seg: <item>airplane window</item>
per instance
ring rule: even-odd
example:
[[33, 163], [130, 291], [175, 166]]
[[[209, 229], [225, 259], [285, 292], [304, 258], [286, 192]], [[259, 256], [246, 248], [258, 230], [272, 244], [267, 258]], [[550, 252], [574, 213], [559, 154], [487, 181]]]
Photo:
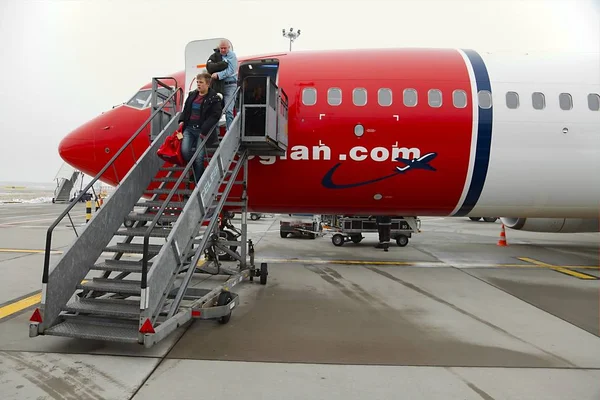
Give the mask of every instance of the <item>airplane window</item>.
[[342, 100], [342, 93], [341, 89], [337, 88], [329, 88], [328, 91], [327, 96], [328, 104], [333, 106], [337, 106], [341, 104]]
[[538, 92], [534, 92], [532, 95], [532, 102], [534, 109], [539, 110], [544, 109], [545, 107], [545, 97], [543, 93]]
[[304, 88], [302, 92], [302, 101], [304, 105], [306, 105], [311, 106], [316, 104], [317, 98], [317, 93], [316, 89], [312, 88]]
[[367, 93], [366, 89], [362, 88], [355, 88], [353, 91], [353, 101], [354, 105], [358, 106], [362, 106], [366, 105], [367, 101]]
[[484, 109], [488, 109], [492, 107], [492, 97], [490, 92], [486, 90], [483, 90], [478, 92], [478, 97], [479, 107], [483, 108]]
[[600, 109], [600, 95], [592, 93], [588, 95], [588, 106], [590, 110], [595, 111], [599, 111]]
[[572, 99], [571, 95], [567, 93], [561, 93], [559, 96], [559, 100], [560, 108], [563, 110], [568, 110], [572, 109], [573, 106]]
[[390, 106], [392, 103], [392, 93], [391, 89], [383, 88], [382, 88], [378, 90], [378, 104], [381, 106]]
[[417, 91], [414, 89], [405, 89], [403, 93], [403, 101], [405, 106], [409, 107], [413, 107], [417, 105], [418, 100]]
[[467, 99], [466, 92], [462, 90], [454, 90], [453, 93], [453, 103], [456, 108], [465, 108], [467, 104]]
[[442, 103], [442, 94], [440, 90], [435, 89], [431, 89], [428, 93], [428, 102], [431, 107], [435, 107], [436, 108], [441, 107]]
[[151, 90], [149, 89], [144, 89], [146, 90], [141, 90], [136, 93], [126, 104], [129, 106], [136, 108], [141, 109], [145, 107], [150, 104], [149, 103], [151, 98]]
[[517, 109], [519, 106], [519, 98], [518, 93], [514, 92], [507, 92], [506, 95], [506, 103], [508, 108], [511, 109]]

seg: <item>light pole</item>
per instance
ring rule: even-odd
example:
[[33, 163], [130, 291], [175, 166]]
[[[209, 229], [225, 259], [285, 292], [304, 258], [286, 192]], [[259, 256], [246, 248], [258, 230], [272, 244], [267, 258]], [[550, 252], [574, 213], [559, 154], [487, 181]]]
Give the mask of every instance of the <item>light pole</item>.
[[285, 29], [282, 29], [283, 36], [289, 39], [290, 40], [289, 49], [291, 52], [292, 48], [292, 42], [296, 40], [300, 35], [301, 34], [301, 30], [300, 29], [296, 32], [293, 31], [293, 28], [290, 28], [288, 33]]

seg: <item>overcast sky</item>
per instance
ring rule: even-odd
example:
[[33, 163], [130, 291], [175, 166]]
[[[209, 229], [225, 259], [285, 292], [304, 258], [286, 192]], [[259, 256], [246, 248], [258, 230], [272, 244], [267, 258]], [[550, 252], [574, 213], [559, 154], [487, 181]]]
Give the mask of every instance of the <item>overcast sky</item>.
[[214, 37], [229, 37], [238, 55], [287, 50], [288, 42], [281, 34], [282, 28], [301, 28], [301, 35], [294, 44], [294, 50], [380, 47], [447, 47], [470, 48], [483, 51], [545, 51], [600, 52], [600, 0], [390, 0], [386, 1], [308, 0], [301, 2], [285, 0], [218, 0], [208, 1], [146, 0], [140, 1], [78, 0], [0, 0], [0, 36], [2, 55], [0, 59], [0, 181], [52, 182], [62, 163], [56, 148], [61, 138], [71, 130], [104, 111], [127, 100], [154, 76], [169, 74], [184, 68], [184, 46], [191, 40]]

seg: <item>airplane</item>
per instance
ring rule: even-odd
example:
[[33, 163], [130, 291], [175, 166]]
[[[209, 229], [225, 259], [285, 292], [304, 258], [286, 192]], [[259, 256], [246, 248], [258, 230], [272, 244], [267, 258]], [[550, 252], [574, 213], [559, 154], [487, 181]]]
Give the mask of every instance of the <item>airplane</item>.
[[424, 169], [432, 171], [437, 171], [434, 167], [429, 164], [430, 161], [434, 159], [437, 155], [436, 153], [429, 153], [419, 158], [414, 158], [411, 160], [400, 157], [396, 158], [395, 160], [403, 163], [407, 165], [403, 167], [396, 167], [396, 170], [400, 172], [404, 172], [410, 169]]
[[[581, 53], [557, 54], [495, 54], [467, 49], [419, 48], [398, 48], [284, 52], [238, 57], [239, 71], [252, 65], [257, 73], [269, 74], [289, 96], [288, 149], [284, 156], [253, 157], [248, 164], [248, 206], [250, 212], [291, 214], [306, 213], [332, 215], [400, 215], [458, 217], [501, 216], [506, 228], [540, 232], [599, 232], [600, 94], [599, 54]], [[150, 115], [150, 82], [125, 103], [94, 118], [69, 133], [59, 144], [59, 154], [65, 162], [93, 177]], [[145, 133], [134, 140], [132, 157], [123, 157], [100, 180], [115, 186], [151, 142]], [[186, 81], [186, 70], [171, 75], [179, 88], [193, 89]], [[399, 169], [394, 163], [400, 161], [409, 164]], [[435, 157], [435, 169], [428, 164]]]

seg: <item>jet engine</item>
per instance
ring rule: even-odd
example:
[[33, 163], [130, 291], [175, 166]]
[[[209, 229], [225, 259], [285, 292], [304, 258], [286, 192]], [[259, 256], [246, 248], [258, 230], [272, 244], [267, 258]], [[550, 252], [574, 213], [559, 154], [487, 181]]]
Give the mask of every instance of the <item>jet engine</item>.
[[501, 220], [505, 227], [516, 230], [535, 232], [558, 233], [572, 233], [595, 232], [599, 232], [600, 230], [599, 219], [563, 218], [510, 218], [502, 217]]

